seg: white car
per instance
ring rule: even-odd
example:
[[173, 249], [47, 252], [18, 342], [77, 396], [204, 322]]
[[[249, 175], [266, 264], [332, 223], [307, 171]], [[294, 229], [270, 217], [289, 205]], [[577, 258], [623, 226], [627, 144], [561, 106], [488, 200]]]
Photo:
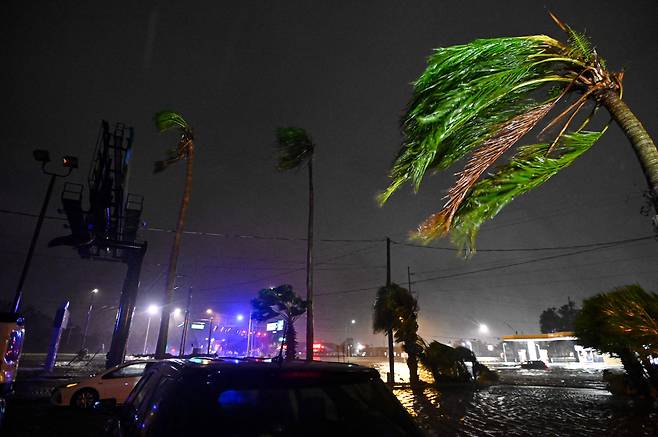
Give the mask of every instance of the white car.
[[92, 377], [57, 387], [51, 397], [51, 402], [56, 405], [63, 406], [70, 406], [84, 409], [92, 407], [97, 401], [114, 399], [117, 405], [123, 404], [133, 388], [139, 381], [147, 367], [157, 361], [151, 360], [127, 362], [111, 368]]

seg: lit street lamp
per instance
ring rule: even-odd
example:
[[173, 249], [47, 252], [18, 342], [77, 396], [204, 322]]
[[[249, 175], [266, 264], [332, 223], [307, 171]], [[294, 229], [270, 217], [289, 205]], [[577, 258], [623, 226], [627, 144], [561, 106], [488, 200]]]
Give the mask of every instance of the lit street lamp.
[[479, 326], [479, 332], [482, 334], [487, 334], [489, 333], [489, 329], [487, 325], [482, 323]]
[[213, 313], [212, 309], [208, 308], [205, 313], [210, 316], [209, 319], [208, 343], [207, 348], [207, 353], [209, 356], [210, 352], [211, 346], [212, 333], [213, 317]]
[[35, 160], [41, 163], [42, 172], [47, 175], [51, 176], [45, 197], [40, 211], [32, 238], [15, 293], [15, 295], [11, 310], [14, 314], [18, 312], [22, 298], [24, 284], [31, 262], [43, 222], [53, 189], [56, 178], [61, 177], [63, 178], [69, 176], [73, 169], [78, 168], [78, 158], [71, 156], [65, 156], [61, 159], [62, 166], [68, 170], [62, 174], [51, 172], [46, 170], [46, 166], [50, 161], [50, 156], [48, 150], [34, 150], [33, 155]]
[[146, 355], [147, 351], [147, 345], [149, 332], [151, 321], [152, 316], [157, 314], [158, 312], [158, 308], [156, 305], [152, 304], [147, 309], [148, 319], [144, 343], [143, 354]]
[[93, 307], [93, 302], [94, 296], [100, 291], [96, 288], [90, 291], [90, 301], [86, 319], [85, 326], [83, 334], [81, 346], [80, 351], [84, 350], [86, 343], [91, 314]]

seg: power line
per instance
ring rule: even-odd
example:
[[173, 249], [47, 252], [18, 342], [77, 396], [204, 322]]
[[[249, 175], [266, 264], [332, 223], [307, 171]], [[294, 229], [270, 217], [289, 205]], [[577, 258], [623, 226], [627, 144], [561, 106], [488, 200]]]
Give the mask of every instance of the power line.
[[[612, 245], [608, 246], [600, 246], [568, 253], [548, 256], [539, 258], [507, 264], [462, 272], [438, 276], [417, 280], [413, 282], [415, 284], [434, 281], [442, 279], [448, 279], [482, 273], [497, 270], [546, 261], [572, 256], [590, 252], [602, 249], [610, 248], [615, 246]], [[365, 287], [316, 294], [316, 296], [346, 294], [374, 290], [378, 289], [381, 285]]]
[[[543, 247], [529, 248], [513, 248], [491, 249], [478, 249], [477, 252], [523, 252], [568, 250], [588, 248], [593, 248], [602, 246], [623, 244], [628, 243], [652, 239], [656, 239], [655, 234], [641, 237], [603, 242], [599, 242], [577, 245]], [[442, 247], [392, 241], [394, 244], [402, 246], [435, 250], [446, 251], [456, 251], [457, 249], [449, 247]]]

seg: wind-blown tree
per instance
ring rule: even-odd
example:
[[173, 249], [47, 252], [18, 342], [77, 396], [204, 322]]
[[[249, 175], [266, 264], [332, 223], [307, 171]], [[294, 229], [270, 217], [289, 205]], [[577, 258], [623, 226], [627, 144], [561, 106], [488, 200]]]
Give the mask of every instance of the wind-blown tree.
[[618, 356], [621, 360], [633, 388], [642, 394], [655, 396], [658, 391], [658, 370], [651, 362], [650, 357], [658, 357], [658, 294], [646, 292], [638, 285], [628, 285], [614, 289], [609, 292], [598, 294], [584, 301], [582, 309], [575, 321], [575, 331], [579, 344]]
[[309, 195], [308, 202], [309, 206], [308, 213], [307, 240], [306, 277], [306, 285], [307, 293], [306, 297], [307, 307], [306, 342], [306, 360], [313, 360], [314, 327], [313, 296], [313, 247], [314, 199], [313, 176], [313, 156], [315, 145], [305, 130], [297, 127], [286, 127], [276, 129], [278, 153], [277, 170], [284, 171], [298, 169], [306, 162], [308, 170]]
[[[389, 356], [393, 356], [393, 339], [402, 344], [403, 349], [407, 354], [407, 363], [410, 373], [410, 383], [415, 384], [419, 382], [418, 373], [418, 360], [424, 344], [417, 333], [418, 329], [417, 319], [418, 315], [418, 304], [416, 298], [406, 289], [396, 284], [392, 284], [387, 287], [381, 287], [378, 291], [373, 311], [373, 333], [385, 332], [389, 339]], [[394, 369], [390, 369], [391, 375]]]
[[260, 290], [257, 297], [251, 301], [253, 309], [253, 318], [259, 321], [265, 321], [277, 317], [281, 317], [284, 321], [285, 326], [284, 333], [284, 343], [286, 346], [286, 360], [291, 360], [295, 359], [296, 353], [296, 330], [293, 322], [307, 311], [307, 302], [295, 294], [291, 285], [285, 284], [274, 288], [268, 288]]
[[183, 192], [173, 241], [170, 253], [164, 295], [159, 331], [155, 353], [157, 357], [164, 357], [166, 350], [170, 315], [173, 296], [182, 236], [185, 224], [186, 214], [190, 201], [192, 186], [194, 152], [195, 148], [193, 131], [190, 125], [185, 121], [181, 115], [173, 111], [165, 110], [155, 114], [154, 119], [156, 128], [161, 132], [176, 130], [179, 136], [178, 142], [174, 148], [167, 150], [167, 159], [154, 162], [154, 173], [160, 173], [173, 164], [180, 161], [186, 161], [186, 173]]
[[472, 358], [467, 354], [452, 347], [435, 341], [433, 341], [425, 346], [424, 350], [420, 357], [421, 363], [432, 375], [436, 383], [447, 382], [469, 382], [473, 379], [464, 362], [466, 358], [469, 362]]
[[564, 331], [573, 331], [574, 327], [574, 321], [580, 310], [576, 306], [575, 302], [568, 298], [568, 303], [560, 307], [559, 309], [554, 307], [548, 308], [541, 313], [539, 318], [540, 326], [541, 333], [550, 333]]
[[[466, 256], [474, 250], [476, 234], [484, 221], [492, 218], [510, 201], [545, 182], [588, 150], [605, 132], [607, 125], [597, 130], [586, 130], [597, 108], [603, 105], [628, 137], [646, 178], [654, 207], [658, 212], [658, 152], [649, 134], [622, 99], [623, 72], [609, 72], [604, 60], [585, 37], [551, 15], [568, 37], [566, 44], [545, 35], [480, 39], [467, 44], [437, 49], [429, 59], [427, 68], [415, 82], [413, 96], [401, 123], [404, 141], [390, 172], [391, 184], [378, 198], [381, 205], [402, 185], [409, 181], [417, 192], [427, 171], [441, 171], [470, 154], [463, 170], [458, 173], [455, 185], [448, 191], [443, 209], [432, 215], [418, 227], [413, 237], [425, 242], [448, 235]], [[547, 139], [539, 143], [520, 147], [508, 163], [482, 179], [482, 175], [508, 150], [542, 121], [546, 121], [539, 137]]]

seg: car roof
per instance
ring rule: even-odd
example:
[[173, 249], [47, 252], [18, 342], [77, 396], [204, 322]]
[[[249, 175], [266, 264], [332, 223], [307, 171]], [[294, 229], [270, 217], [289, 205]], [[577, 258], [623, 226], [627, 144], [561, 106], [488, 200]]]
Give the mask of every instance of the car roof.
[[164, 360], [157, 367], [168, 367], [186, 374], [191, 373], [210, 373], [218, 371], [228, 371], [256, 373], [263, 372], [270, 374], [275, 373], [281, 373], [306, 375], [311, 374], [318, 377], [333, 376], [375, 377], [379, 378], [379, 372], [372, 368], [349, 363], [295, 360], [281, 362], [261, 359], [217, 357], [195, 357], [188, 359], [170, 359]]

